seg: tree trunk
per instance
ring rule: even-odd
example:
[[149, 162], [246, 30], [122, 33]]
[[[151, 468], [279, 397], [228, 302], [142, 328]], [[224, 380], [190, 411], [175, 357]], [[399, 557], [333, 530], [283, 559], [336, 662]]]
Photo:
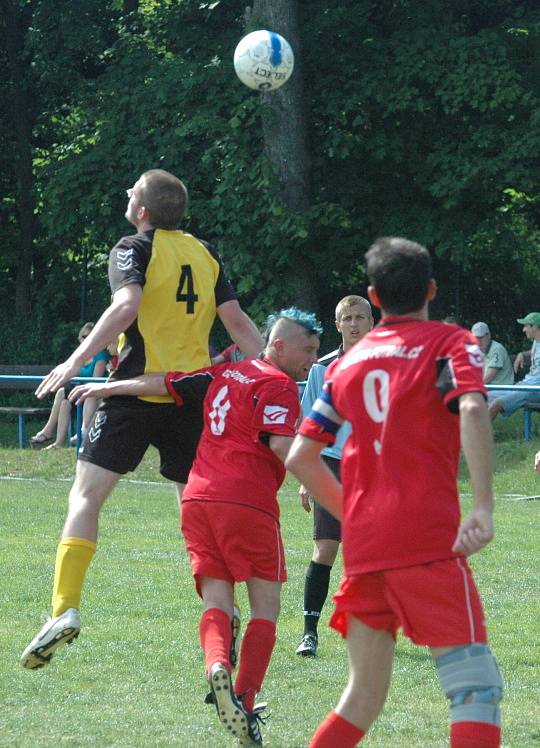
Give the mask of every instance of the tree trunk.
[[[261, 93], [265, 104], [273, 110], [275, 116], [264, 118], [263, 123], [264, 146], [266, 154], [275, 165], [282, 185], [286, 204], [291, 211], [302, 213], [310, 207], [310, 166], [307, 142], [307, 133], [301, 61], [301, 49], [298, 26], [298, 0], [254, 0], [252, 8], [246, 8], [246, 21], [256, 22], [259, 28], [266, 28], [282, 35], [291, 44], [295, 57], [295, 67], [291, 79], [277, 91]], [[304, 248], [299, 248], [286, 275], [286, 282], [293, 295], [294, 302], [303, 308], [318, 311], [318, 296], [314, 281], [315, 276], [314, 268]]]
[[0, 4], [5, 19], [4, 32], [4, 42], [10, 70], [12, 115], [15, 138], [15, 149], [13, 163], [17, 186], [17, 209], [19, 221], [19, 250], [16, 268], [16, 284], [15, 313], [19, 316], [29, 316], [31, 309], [31, 280], [34, 233], [35, 229], [34, 208], [34, 184], [32, 150], [32, 139], [33, 117], [28, 94], [27, 65], [24, 57], [25, 29], [29, 25], [24, 23], [19, 6], [11, 0], [3, 0]]

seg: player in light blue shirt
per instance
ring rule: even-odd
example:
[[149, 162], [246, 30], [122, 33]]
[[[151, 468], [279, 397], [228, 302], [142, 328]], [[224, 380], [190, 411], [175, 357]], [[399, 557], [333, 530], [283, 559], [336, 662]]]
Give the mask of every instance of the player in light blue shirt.
[[[330, 573], [336, 557], [341, 539], [341, 527], [339, 521], [313, 500], [302, 485], [299, 492], [303, 508], [309, 513], [313, 504], [313, 528], [314, 548], [312, 558], [306, 573], [304, 591], [304, 634], [296, 653], [301, 656], [315, 657], [318, 644], [318, 621], [329, 590]], [[342, 343], [337, 349], [324, 356], [311, 368], [302, 397], [302, 406], [304, 414], [309, 413], [313, 404], [321, 392], [327, 367], [351, 348], [374, 326], [371, 306], [365, 298], [355, 295], [347, 295], [337, 304], [335, 315], [335, 324], [342, 337]], [[350, 425], [346, 421], [339, 430], [335, 443], [323, 450], [322, 455], [327, 465], [339, 479], [339, 467], [344, 445], [351, 431]]]

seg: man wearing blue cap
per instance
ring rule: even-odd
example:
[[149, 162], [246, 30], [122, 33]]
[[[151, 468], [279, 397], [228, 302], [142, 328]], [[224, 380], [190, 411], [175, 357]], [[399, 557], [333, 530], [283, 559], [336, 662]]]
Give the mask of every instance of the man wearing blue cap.
[[[523, 351], [518, 354], [514, 362], [514, 368], [516, 372], [526, 364], [530, 362], [530, 370], [523, 380], [517, 383], [514, 387], [521, 387], [540, 386], [540, 312], [532, 312], [516, 322], [523, 325], [523, 330], [527, 338], [533, 341], [530, 351]], [[513, 391], [503, 392], [489, 404], [489, 412], [492, 420], [500, 413], [506, 417], [510, 416], [518, 409], [531, 402], [540, 402], [540, 391], [526, 391], [520, 392], [514, 389]]]

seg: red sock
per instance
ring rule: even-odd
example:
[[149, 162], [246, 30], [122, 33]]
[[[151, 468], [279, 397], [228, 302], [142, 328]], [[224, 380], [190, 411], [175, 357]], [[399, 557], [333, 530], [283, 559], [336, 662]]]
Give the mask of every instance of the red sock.
[[243, 636], [240, 653], [238, 674], [235, 683], [235, 691], [242, 699], [243, 705], [248, 711], [252, 711], [257, 693], [261, 690], [263, 681], [269, 665], [276, 639], [276, 623], [266, 619], [252, 619], [249, 623]]
[[309, 748], [337, 748], [354, 748], [361, 740], [364, 736], [365, 732], [346, 720], [334, 711], [330, 713], [317, 729], [309, 745]]
[[457, 722], [451, 724], [451, 748], [499, 748], [501, 737], [501, 728], [492, 724], [480, 722]]
[[231, 620], [227, 614], [223, 610], [216, 608], [206, 609], [202, 616], [199, 625], [199, 631], [201, 646], [205, 656], [205, 663], [207, 678], [213, 664], [219, 662], [226, 666], [230, 674], [231, 668], [229, 659], [232, 635], [231, 628]]

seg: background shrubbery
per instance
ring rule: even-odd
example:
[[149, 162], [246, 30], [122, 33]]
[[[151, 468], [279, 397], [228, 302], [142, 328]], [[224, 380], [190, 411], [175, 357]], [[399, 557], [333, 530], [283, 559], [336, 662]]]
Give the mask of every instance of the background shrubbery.
[[[166, 2], [103, 0], [9, 0], [0, 22], [0, 96], [13, 104], [0, 112], [2, 250], [0, 257], [1, 362], [53, 362], [71, 350], [81, 319], [96, 319], [108, 302], [106, 260], [109, 248], [130, 228], [123, 217], [128, 188], [146, 168], [163, 167], [186, 179], [192, 199], [186, 229], [218, 244], [243, 303], [259, 323], [270, 309], [295, 302], [289, 281], [299, 258], [309, 257], [313, 267], [312, 287], [328, 332], [321, 348], [328, 349], [336, 342], [331, 323], [335, 301], [349, 291], [365, 292], [362, 254], [376, 235], [398, 233], [425, 243], [433, 252], [441, 292], [431, 311], [436, 318], [456, 313], [467, 325], [481, 318], [489, 322], [495, 337], [515, 351], [524, 345], [516, 317], [539, 307], [540, 145], [540, 13], [536, 0], [436, 0], [432, 2], [347, 0], [335, 5], [315, 0], [298, 4], [301, 47], [296, 52], [304, 83], [310, 180], [310, 205], [301, 211], [288, 208], [276, 174], [263, 149], [263, 124], [276, 113], [234, 78], [232, 52], [245, 29], [244, 2]], [[84, 257], [88, 265], [87, 292], [82, 291]]]

